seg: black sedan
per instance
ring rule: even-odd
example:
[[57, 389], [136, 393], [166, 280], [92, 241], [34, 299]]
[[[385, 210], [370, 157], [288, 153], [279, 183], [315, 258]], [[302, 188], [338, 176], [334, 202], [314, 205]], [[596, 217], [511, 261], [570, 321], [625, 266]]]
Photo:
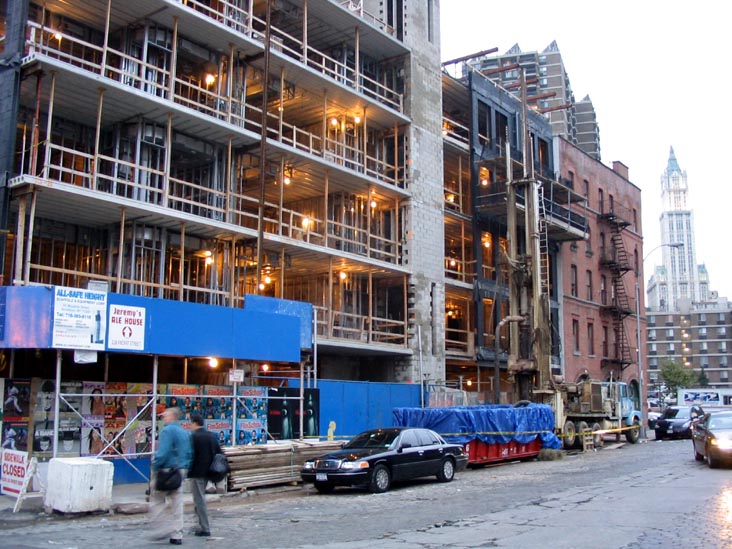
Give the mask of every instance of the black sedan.
[[465, 469], [468, 460], [462, 445], [448, 443], [438, 434], [428, 429], [418, 428], [395, 427], [365, 431], [358, 435], [337, 451], [306, 461], [301, 472], [301, 478], [306, 483], [313, 483], [319, 493], [329, 493], [337, 486], [364, 486], [374, 493], [386, 492], [393, 482], [435, 475], [442, 482], [452, 481], [456, 472]]
[[700, 461], [706, 459], [710, 468], [717, 468], [721, 462], [732, 462], [732, 411], [716, 411], [707, 414], [704, 419], [695, 424], [692, 431], [692, 437], [695, 460]]
[[657, 420], [654, 427], [656, 440], [660, 440], [666, 438], [691, 438], [691, 429], [692, 423], [703, 416], [703, 410], [698, 406], [669, 406], [664, 410], [662, 414]]

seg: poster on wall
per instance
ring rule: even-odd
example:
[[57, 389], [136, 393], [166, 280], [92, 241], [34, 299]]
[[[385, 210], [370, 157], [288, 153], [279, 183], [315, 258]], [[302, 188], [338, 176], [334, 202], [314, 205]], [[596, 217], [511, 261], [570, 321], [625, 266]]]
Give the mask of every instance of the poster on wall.
[[211, 397], [214, 399], [215, 405], [213, 412], [214, 417], [209, 419], [232, 419], [232, 387], [224, 385], [205, 385], [203, 389], [204, 399]]
[[81, 412], [82, 416], [87, 417], [104, 418], [105, 412], [105, 404], [102, 396], [105, 389], [105, 382], [92, 381], [94, 382], [84, 381], [82, 387], [82, 393], [87, 396], [82, 397], [82, 403]]
[[[267, 428], [273, 437], [283, 440], [300, 438], [300, 390], [296, 388], [269, 388], [268, 395], [268, 405]], [[319, 389], [304, 389], [303, 406], [303, 437], [319, 437]]]
[[28, 430], [28, 421], [22, 420], [9, 420], [5, 418], [2, 425], [2, 449], [15, 450], [25, 452], [28, 450], [28, 441], [29, 437]]
[[54, 287], [52, 345], [55, 348], [104, 351], [107, 323], [106, 313], [107, 309], [107, 293], [85, 289], [58, 286]]
[[244, 386], [239, 388], [239, 398], [237, 402], [237, 417], [240, 419], [250, 419], [257, 418], [266, 422], [267, 414], [267, 397], [268, 391], [266, 387], [254, 387]]
[[231, 420], [204, 420], [204, 427], [217, 437], [220, 446], [231, 446], [231, 436], [232, 424]]
[[152, 402], [153, 396], [153, 384], [149, 383], [128, 383], [127, 390], [129, 396], [127, 398], [127, 416], [129, 421], [137, 420], [144, 421], [151, 421], [153, 410], [155, 406]]
[[78, 416], [71, 414], [63, 414], [59, 419], [59, 427], [57, 453], [57, 457], [79, 457], [81, 450], [81, 421]]
[[127, 391], [127, 382], [106, 382], [104, 389], [104, 397], [105, 409], [104, 416], [105, 420], [123, 420], [127, 418], [127, 398], [125, 394]]
[[246, 445], [263, 444], [267, 442], [264, 422], [259, 419], [237, 419], [237, 436], [236, 445]]
[[105, 444], [104, 435], [104, 418], [98, 417], [86, 418], [82, 425], [81, 432], [81, 456], [96, 456], [101, 454], [104, 449]]
[[30, 418], [30, 404], [31, 388], [30, 380], [26, 379], [6, 379], [3, 397], [3, 416], [4, 420], [13, 419], [13, 420]]

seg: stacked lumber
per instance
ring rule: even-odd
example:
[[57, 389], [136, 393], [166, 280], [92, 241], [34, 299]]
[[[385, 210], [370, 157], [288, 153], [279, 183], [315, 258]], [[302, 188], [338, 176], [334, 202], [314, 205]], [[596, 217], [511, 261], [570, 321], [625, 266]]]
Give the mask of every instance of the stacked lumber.
[[300, 481], [300, 472], [305, 461], [340, 448], [343, 441], [305, 441], [289, 440], [283, 441], [271, 442], [261, 445], [225, 447], [223, 450], [229, 463], [230, 471], [227, 481], [227, 490], [232, 491], [240, 491], [250, 488], [292, 483]]

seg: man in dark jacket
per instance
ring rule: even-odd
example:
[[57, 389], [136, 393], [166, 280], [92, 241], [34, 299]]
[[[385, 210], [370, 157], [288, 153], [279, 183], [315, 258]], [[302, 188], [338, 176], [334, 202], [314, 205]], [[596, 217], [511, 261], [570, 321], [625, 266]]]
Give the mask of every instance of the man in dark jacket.
[[191, 489], [200, 529], [194, 535], [199, 536], [210, 536], [210, 528], [205, 497], [206, 489], [209, 478], [209, 470], [215, 454], [222, 453], [217, 437], [212, 433], [203, 428], [204, 423], [203, 416], [195, 412], [191, 415], [192, 429], [192, 439], [193, 455], [192, 464], [188, 475], [191, 480]]

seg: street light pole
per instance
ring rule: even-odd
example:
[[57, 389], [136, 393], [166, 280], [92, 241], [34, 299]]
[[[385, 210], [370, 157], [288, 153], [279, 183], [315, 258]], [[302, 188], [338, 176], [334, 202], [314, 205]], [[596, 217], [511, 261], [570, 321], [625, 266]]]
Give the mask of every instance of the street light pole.
[[[640, 299], [640, 285], [636, 276], [636, 317], [637, 339], [637, 347], [638, 381], [641, 418], [640, 434], [641, 438], [646, 438], [646, 430], [647, 412], [646, 399], [644, 391], [643, 352], [641, 334]], [[643, 265], [652, 252], [662, 247], [682, 248], [684, 244], [680, 242], [662, 244], [652, 249], [648, 253], [643, 259], [643, 264], [640, 269], [644, 272]]]

